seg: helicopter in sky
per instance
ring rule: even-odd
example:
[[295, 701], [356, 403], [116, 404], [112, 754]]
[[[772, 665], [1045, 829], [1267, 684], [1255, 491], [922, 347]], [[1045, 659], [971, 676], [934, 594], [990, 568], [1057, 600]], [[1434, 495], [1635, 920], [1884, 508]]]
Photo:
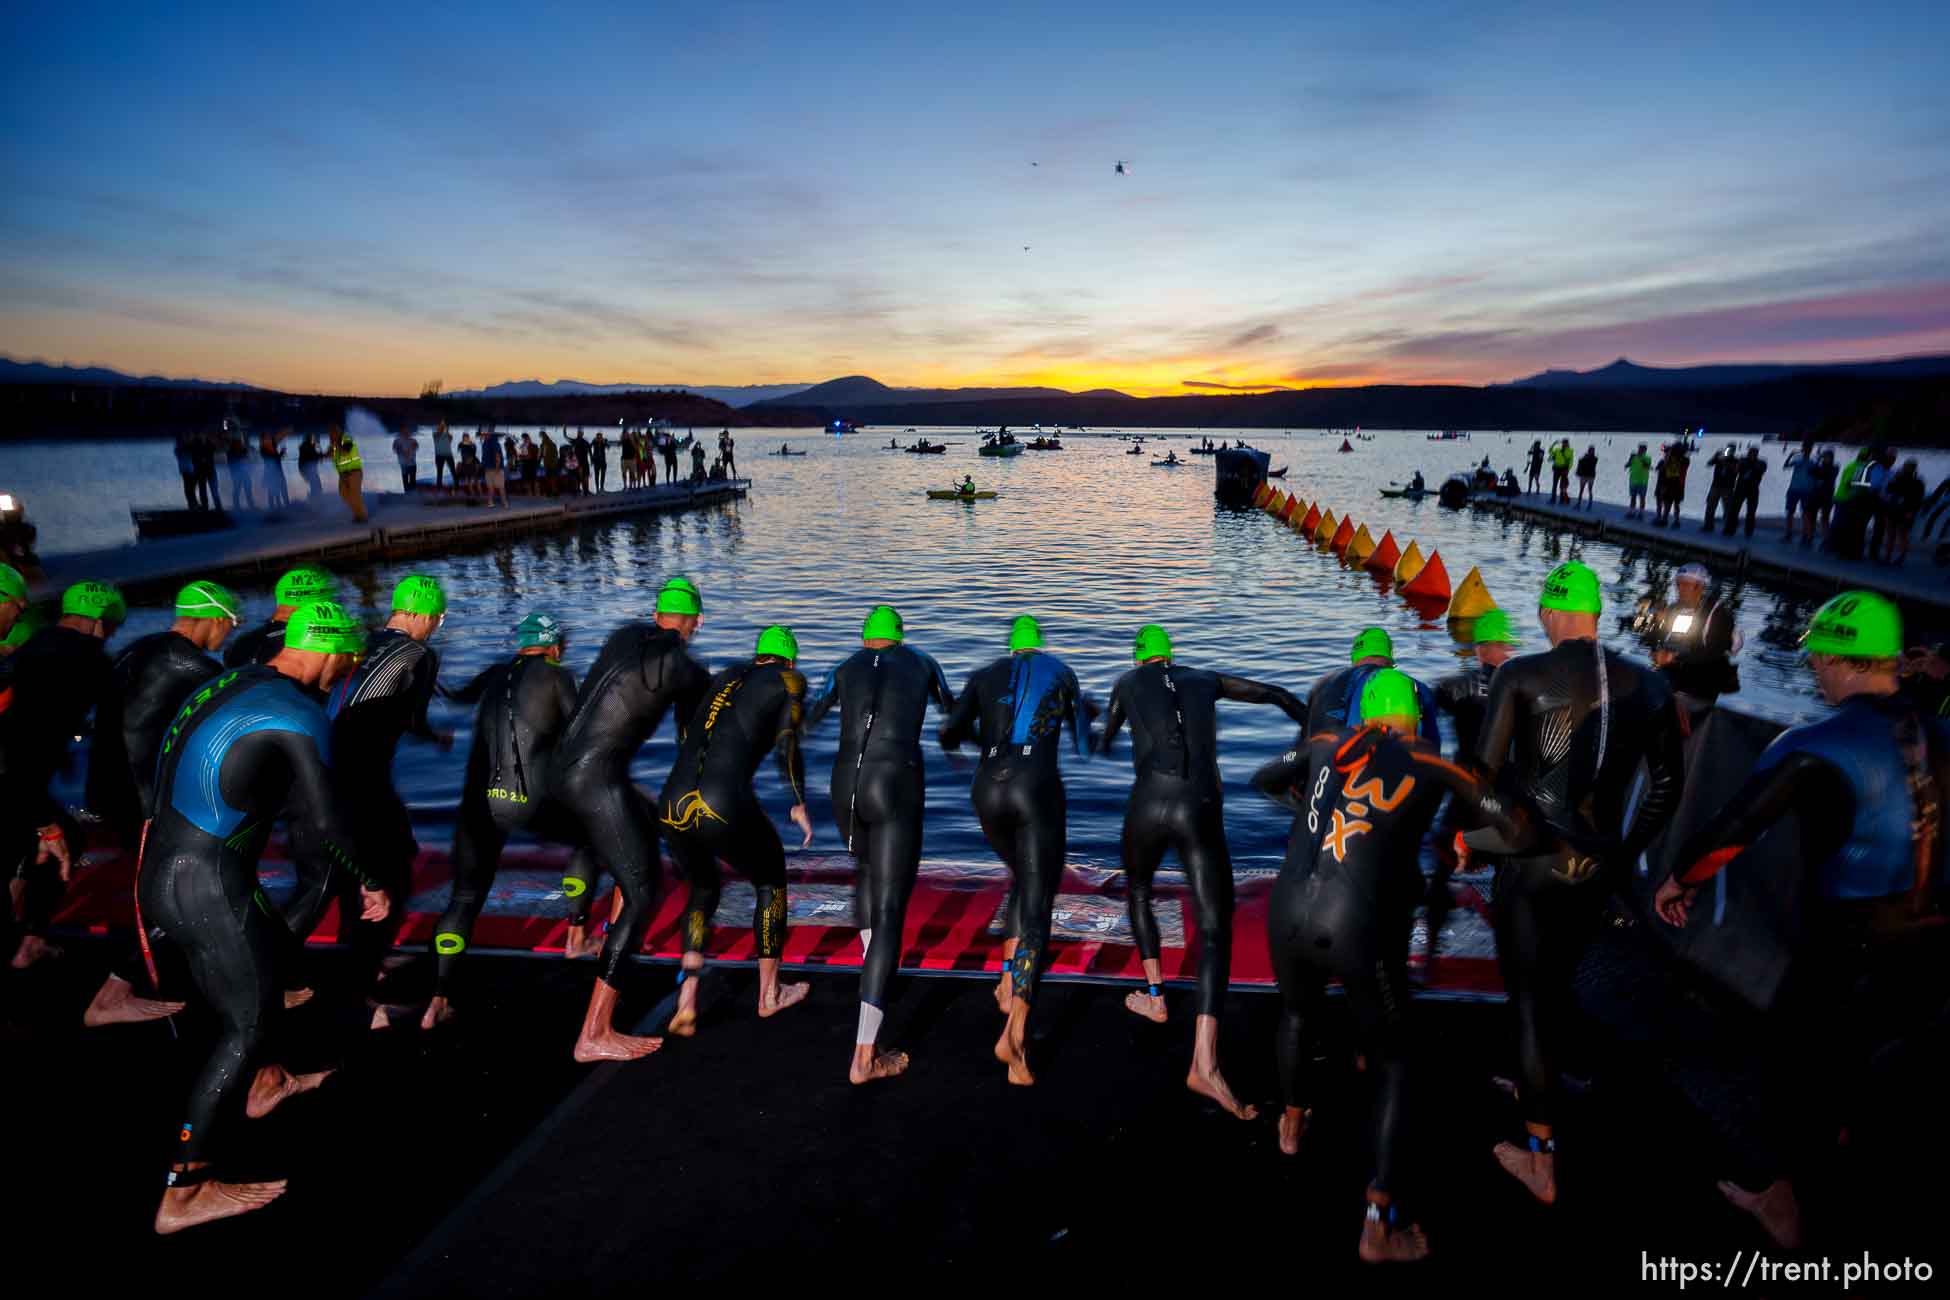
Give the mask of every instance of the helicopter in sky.
[[1129, 175], [1129, 163], [1125, 160], [1119, 160], [1115, 162], [1114, 173], [1118, 175]]

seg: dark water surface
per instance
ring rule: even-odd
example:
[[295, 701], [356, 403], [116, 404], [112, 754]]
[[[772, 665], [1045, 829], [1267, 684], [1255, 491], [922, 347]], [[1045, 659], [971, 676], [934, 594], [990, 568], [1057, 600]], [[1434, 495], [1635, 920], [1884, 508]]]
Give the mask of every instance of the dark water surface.
[[[1346, 663], [1350, 638], [1368, 623], [1390, 630], [1402, 668], [1428, 680], [1455, 669], [1462, 653], [1441, 622], [1427, 622], [1365, 572], [1350, 570], [1257, 511], [1215, 506], [1209, 457], [1161, 470], [1111, 437], [1072, 437], [1065, 452], [979, 459], [970, 433], [937, 434], [961, 444], [942, 457], [886, 451], [887, 431], [846, 436], [740, 432], [740, 470], [755, 481], [749, 500], [696, 514], [604, 523], [450, 555], [345, 572], [356, 608], [375, 626], [383, 620], [393, 584], [410, 572], [436, 575], [451, 595], [449, 620], [436, 638], [445, 682], [456, 686], [511, 649], [511, 626], [530, 609], [550, 609], [573, 629], [566, 661], [581, 674], [616, 624], [648, 614], [656, 587], [671, 573], [688, 573], [704, 591], [707, 615], [693, 648], [715, 669], [749, 653], [758, 628], [775, 621], [794, 627], [812, 681], [858, 646], [859, 622], [872, 604], [891, 601], [904, 612], [911, 642], [939, 658], [957, 691], [969, 672], [1004, 651], [1009, 618], [1025, 611], [1042, 618], [1051, 645], [1099, 700], [1128, 666], [1135, 628], [1155, 620], [1172, 631], [1180, 661], [1278, 683], [1302, 695], [1319, 674]], [[1479, 435], [1473, 442], [1429, 443], [1420, 433], [1385, 433], [1343, 455], [1334, 436], [1244, 434], [1292, 469], [1285, 486], [1381, 531], [1440, 550], [1454, 582], [1479, 565], [1492, 593], [1529, 634], [1525, 649], [1545, 648], [1531, 612], [1543, 575], [1563, 558], [1581, 558], [1600, 573], [1610, 618], [1665, 582], [1673, 562], [1611, 543], [1557, 539], [1545, 528], [1380, 497], [1376, 489], [1421, 469], [1431, 484], [1489, 453], [1497, 467], [1517, 462], [1531, 435]], [[136, 442], [23, 446], [0, 452], [0, 471], [28, 500], [49, 552], [115, 544], [127, 537], [125, 502], [169, 504], [175, 480], [166, 445]], [[1821, 710], [1792, 643], [1814, 600], [1737, 580], [1726, 589], [1746, 638], [1739, 706], [1785, 721]], [[1294, 729], [1275, 709], [1225, 705], [1220, 716], [1230, 838], [1241, 865], [1271, 866], [1282, 852], [1287, 816], [1243, 785], [1252, 770], [1287, 746]], [[402, 745], [395, 774], [430, 846], [447, 842], [472, 720], [467, 710], [436, 702], [435, 726], [461, 733], [451, 756], [410, 741]], [[1069, 771], [1072, 859], [1113, 866], [1130, 768], [1125, 744], [1113, 759], [1074, 764]], [[968, 767], [929, 751], [928, 857], [987, 858], [967, 797]], [[830, 719], [808, 745], [818, 852], [841, 849], [824, 794], [838, 724]], [[1643, 438], [1621, 435], [1598, 442], [1605, 499], [1623, 494], [1623, 458]], [[668, 727], [645, 748], [634, 769], [638, 782], [658, 788], [674, 753]], [[1000, 498], [973, 504], [926, 499], [966, 471]], [[122, 640], [166, 626], [165, 610], [137, 609]], [[770, 767], [760, 772], [760, 797], [781, 821], [786, 803]], [[375, 488], [396, 486], [396, 470], [386, 452], [371, 456]], [[252, 622], [270, 613], [269, 584], [245, 589]], [[766, 457], [784, 440], [812, 453], [803, 458]], [[1190, 447], [1184, 432], [1162, 442], [1151, 446]], [[1630, 639], [1608, 630], [1612, 643], [1638, 654]]]

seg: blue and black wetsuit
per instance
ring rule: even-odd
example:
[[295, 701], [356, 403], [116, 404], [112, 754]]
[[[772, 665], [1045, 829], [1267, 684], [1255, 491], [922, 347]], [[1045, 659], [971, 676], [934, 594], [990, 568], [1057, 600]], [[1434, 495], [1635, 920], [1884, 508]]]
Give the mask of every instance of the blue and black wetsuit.
[[451, 901], [435, 927], [432, 946], [436, 961], [435, 995], [451, 998], [456, 970], [491, 889], [507, 839], [520, 831], [574, 847], [574, 856], [564, 879], [564, 891], [577, 900], [577, 923], [586, 921], [589, 901], [588, 883], [595, 873], [579, 820], [550, 797], [549, 782], [554, 751], [576, 708], [576, 683], [570, 670], [540, 655], [520, 655], [491, 666], [448, 698], [461, 703], [479, 702], [465, 776], [452, 854], [454, 878]]
[[902, 643], [888, 648], [859, 650], [835, 668], [804, 718], [809, 731], [836, 705], [842, 714], [840, 742], [831, 776], [831, 798], [839, 829], [860, 866], [859, 893], [865, 928], [880, 937], [880, 943], [867, 942], [861, 977], [861, 1001], [882, 1008], [901, 953], [906, 906], [914, 884], [921, 852], [925, 783], [920, 737], [930, 701], [946, 713], [955, 703], [941, 669], [931, 657]]
[[[1350, 665], [1326, 674], [1315, 685], [1308, 697], [1306, 731], [1310, 735], [1332, 730], [1358, 730], [1363, 722], [1360, 710], [1361, 692], [1370, 678], [1385, 667], [1372, 665]], [[1435, 693], [1418, 679], [1410, 678], [1414, 682], [1421, 714], [1420, 737], [1433, 745], [1440, 746], [1440, 734], [1436, 718], [1438, 699]]]
[[1136, 777], [1127, 806], [1120, 849], [1127, 880], [1130, 923], [1141, 958], [1159, 959], [1162, 947], [1151, 901], [1151, 881], [1167, 849], [1175, 848], [1190, 887], [1200, 941], [1197, 1014], [1218, 1016], [1229, 980], [1234, 885], [1223, 823], [1222, 792], [1216, 753], [1216, 705], [1219, 700], [1274, 704], [1298, 724], [1305, 724], [1306, 712], [1300, 701], [1286, 689], [1155, 660], [1122, 675], [1113, 691], [1100, 748], [1107, 755], [1127, 717], [1130, 721]]
[[1317, 733], [1253, 775], [1255, 788], [1296, 812], [1287, 852], [1268, 910], [1269, 948], [1285, 1004], [1276, 1044], [1285, 1103], [1296, 1108], [1308, 1104], [1306, 1066], [1328, 980], [1340, 980], [1378, 1087], [1375, 1105], [1376, 1190], [1397, 1195], [1398, 1145], [1403, 1135], [1413, 1048], [1407, 961], [1413, 914], [1425, 888], [1418, 862], [1420, 844], [1446, 794], [1466, 803], [1512, 845], [1522, 831], [1482, 782], [1419, 739], [1403, 738], [1372, 728]]
[[690, 898], [684, 916], [685, 953], [701, 953], [721, 893], [720, 858], [750, 880], [756, 893], [753, 926], [758, 958], [780, 958], [786, 937], [787, 894], [783, 844], [756, 796], [752, 779], [767, 754], [773, 751], [795, 807], [804, 803], [805, 782], [802, 737], [806, 679], [784, 661], [768, 656], [733, 666], [715, 676], [693, 715], [660, 798], [661, 827], [674, 859], [689, 882]]
[[213, 1123], [243, 1097], [283, 1002], [276, 966], [293, 938], [258, 884], [257, 864], [274, 822], [289, 807], [332, 870], [357, 886], [378, 887], [357, 863], [330, 777], [331, 729], [316, 696], [269, 668], [254, 666], [225, 671], [193, 693], [164, 738], [157, 776], [156, 807], [139, 870], [138, 901], [148, 943], [166, 945], [183, 959], [193, 984], [219, 1017], [220, 1037], [194, 1084], [173, 1161], [202, 1161]]
[[708, 673], [688, 652], [680, 633], [640, 621], [623, 625], [609, 637], [580, 687], [575, 713], [555, 751], [551, 787], [554, 796], [576, 817], [597, 862], [616, 879], [625, 906], [608, 933], [600, 961], [600, 978], [616, 988], [623, 964], [639, 949], [654, 906], [662, 869], [654, 810], [629, 780], [629, 762], [673, 707], [681, 731], [709, 683]]
[[971, 794], [984, 835], [1014, 877], [1007, 932], [1018, 941], [1010, 971], [1014, 995], [1034, 1004], [1038, 977], [1047, 960], [1053, 908], [1065, 865], [1067, 842], [1067, 801], [1059, 761], [1066, 727], [1073, 753], [1085, 754], [1082, 715], [1086, 706], [1076, 676], [1062, 660], [1039, 650], [1005, 655], [972, 674], [951, 717], [940, 733], [940, 743], [951, 751], [972, 736], [982, 748]]

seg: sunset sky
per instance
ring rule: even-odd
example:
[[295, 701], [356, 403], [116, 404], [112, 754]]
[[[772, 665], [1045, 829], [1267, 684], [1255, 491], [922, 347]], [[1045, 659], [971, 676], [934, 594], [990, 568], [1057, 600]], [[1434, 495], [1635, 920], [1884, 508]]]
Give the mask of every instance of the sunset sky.
[[264, 6], [13, 1], [0, 18], [10, 53], [0, 165], [0, 354], [315, 391], [386, 394], [527, 378], [726, 384], [813, 381], [860, 372], [900, 386], [1035, 383], [1159, 394], [1223, 385], [1505, 380], [1549, 366], [1827, 359], [1950, 352], [1950, 4], [1934, 3], [1154, 5], [509, 4]]

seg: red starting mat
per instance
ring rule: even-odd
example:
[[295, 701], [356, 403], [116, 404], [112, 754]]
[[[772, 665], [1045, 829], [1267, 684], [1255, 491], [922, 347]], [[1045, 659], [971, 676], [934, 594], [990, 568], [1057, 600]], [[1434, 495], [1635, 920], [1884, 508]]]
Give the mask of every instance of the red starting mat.
[[[900, 968], [917, 973], [999, 973], [1010, 876], [998, 862], [924, 861], [907, 910]], [[1122, 870], [1075, 863], [1066, 869], [1054, 911], [1049, 976], [1058, 978], [1142, 981], [1142, 967], [1130, 934]], [[477, 950], [561, 953], [570, 904], [561, 887], [566, 851], [543, 847], [506, 855], [470, 945]], [[783, 958], [787, 966], [847, 968], [862, 963], [852, 860], [842, 854], [789, 854], [788, 935]], [[1502, 999], [1486, 905], [1487, 873], [1456, 884], [1457, 905], [1445, 925], [1433, 979], [1428, 979], [1426, 921], [1418, 914], [1411, 950], [1411, 969], [1426, 995], [1464, 999]], [[126, 853], [95, 851], [77, 871], [58, 923], [95, 933], [133, 929], [133, 860]], [[1276, 983], [1268, 951], [1265, 911], [1275, 872], [1237, 868], [1231, 981], [1234, 985], [1270, 987]], [[1152, 887], [1166, 980], [1189, 983], [1196, 975], [1199, 943], [1184, 877], [1161, 869]], [[422, 851], [415, 863], [413, 891], [397, 946], [424, 950], [451, 895], [451, 867], [445, 851]], [[728, 871], [706, 954], [721, 961], [751, 961], [753, 892], [748, 883]], [[663, 897], [646, 934], [642, 953], [654, 960], [677, 960], [682, 952], [681, 918], [689, 890], [671, 864], [665, 864]], [[290, 862], [268, 855], [259, 872], [268, 895], [280, 904], [296, 886]], [[336, 943], [340, 921], [334, 906], [310, 942]], [[600, 925], [609, 915], [608, 881], [598, 885], [594, 921]]]

